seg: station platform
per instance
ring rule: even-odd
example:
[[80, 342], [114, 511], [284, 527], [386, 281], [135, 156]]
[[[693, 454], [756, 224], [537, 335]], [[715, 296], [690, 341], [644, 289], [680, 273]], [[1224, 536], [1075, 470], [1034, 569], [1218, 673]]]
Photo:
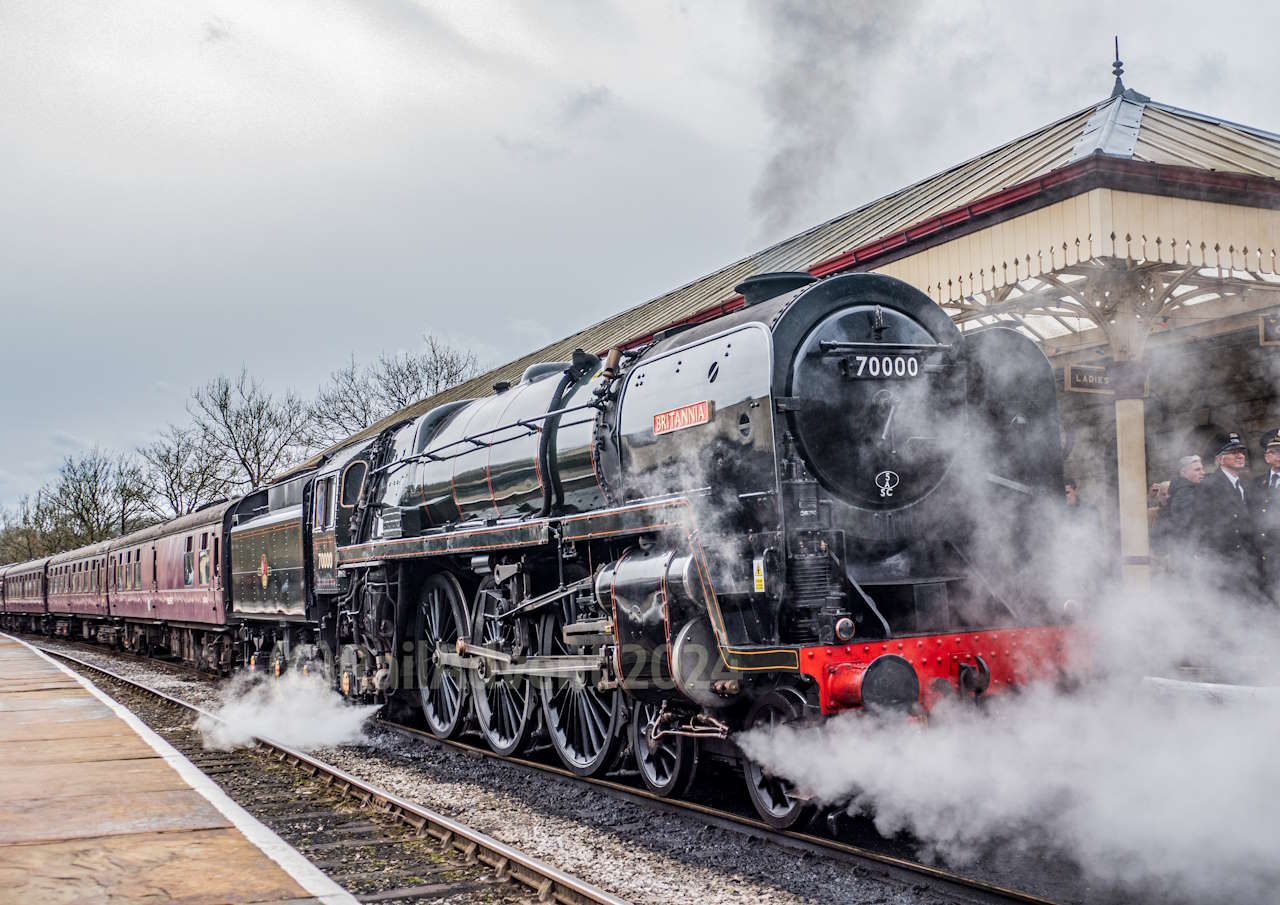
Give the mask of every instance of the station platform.
[[275, 834], [232, 801], [179, 752], [89, 682], [20, 640], [0, 633], [0, 903], [182, 903], [186, 905], [219, 905], [223, 903], [355, 903], [354, 899]]

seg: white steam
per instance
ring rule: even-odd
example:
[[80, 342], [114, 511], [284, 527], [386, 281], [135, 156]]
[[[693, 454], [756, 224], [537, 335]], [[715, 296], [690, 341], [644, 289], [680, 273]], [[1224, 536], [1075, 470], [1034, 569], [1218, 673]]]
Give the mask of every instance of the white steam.
[[357, 706], [349, 704], [320, 677], [288, 671], [278, 679], [248, 672], [237, 674], [222, 690], [212, 718], [202, 715], [195, 725], [201, 733], [206, 747], [224, 750], [252, 745], [259, 736], [299, 750], [364, 741], [364, 721], [379, 709], [378, 705]]
[[1043, 684], [990, 701], [983, 707], [949, 701], [933, 711], [927, 728], [900, 718], [845, 715], [816, 728], [750, 732], [739, 739], [748, 754], [825, 803], [847, 804], [849, 812], [870, 815], [885, 836], [905, 831], [921, 843], [922, 855], [958, 865], [1012, 850], [1071, 858], [1088, 880], [1175, 901], [1275, 902], [1280, 891], [1280, 726], [1274, 692], [1212, 693], [1174, 681], [1144, 681], [1143, 674], [1202, 678], [1187, 668], [1188, 662], [1218, 668], [1214, 679], [1232, 678], [1251, 683], [1275, 683], [1274, 651], [1280, 638], [1274, 613], [1239, 607], [1218, 597], [1156, 593], [1105, 601], [1098, 608], [1088, 648], [1090, 679], [1070, 693]]

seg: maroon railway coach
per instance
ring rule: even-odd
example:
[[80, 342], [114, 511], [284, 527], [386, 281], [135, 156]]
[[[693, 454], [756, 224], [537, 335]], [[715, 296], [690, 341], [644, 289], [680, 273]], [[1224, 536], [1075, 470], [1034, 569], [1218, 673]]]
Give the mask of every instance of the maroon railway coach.
[[[47, 562], [46, 577], [48, 585], [48, 610], [55, 634], [67, 637], [75, 635], [87, 639], [95, 637], [90, 620], [100, 620], [108, 617], [107, 568], [109, 541], [54, 556]], [[85, 617], [80, 620], [71, 617]]]
[[170, 522], [144, 529], [110, 542], [107, 553], [107, 589], [112, 629], [124, 632], [119, 640], [135, 652], [144, 653], [159, 647], [186, 659], [212, 666], [229, 665], [231, 648], [227, 618], [230, 602], [224, 578], [227, 534], [235, 502], [223, 502]]
[[10, 566], [3, 576], [6, 623], [17, 630], [33, 631], [41, 626], [47, 611], [46, 600], [45, 566], [50, 561], [48, 557]]

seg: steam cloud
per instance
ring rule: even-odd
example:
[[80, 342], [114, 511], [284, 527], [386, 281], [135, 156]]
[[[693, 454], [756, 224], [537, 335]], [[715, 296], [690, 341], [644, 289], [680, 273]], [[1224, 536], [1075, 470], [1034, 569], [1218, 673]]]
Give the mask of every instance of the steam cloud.
[[351, 706], [319, 676], [305, 676], [296, 672], [287, 672], [277, 679], [254, 673], [238, 673], [221, 691], [213, 719], [202, 715], [195, 725], [201, 733], [206, 747], [223, 750], [253, 745], [255, 737], [264, 737], [299, 750], [360, 742], [364, 739], [363, 726], [366, 719], [379, 709], [379, 705]]
[[[1277, 615], [1225, 598], [1198, 576], [1192, 587], [1163, 585], [1146, 595], [1112, 595], [1096, 601], [1087, 626], [1086, 661], [1072, 666], [1085, 683], [1069, 693], [1043, 683], [975, 708], [971, 703], [946, 702], [932, 713], [928, 727], [885, 716], [845, 715], [816, 728], [783, 728], [744, 734], [739, 740], [749, 755], [825, 803], [846, 805], [850, 813], [870, 816], [885, 836], [905, 831], [918, 840], [924, 856], [959, 866], [1009, 852], [1070, 858], [1088, 881], [1163, 901], [1275, 902], [1280, 890], [1280, 721], [1276, 717], [1280, 677], [1273, 654], [1280, 639]], [[1247, 683], [1234, 689], [1185, 682], [1189, 678]]]
[[759, 6], [767, 27], [775, 39], [762, 65], [771, 66], [764, 87], [764, 106], [772, 121], [776, 144], [751, 195], [752, 205], [768, 234], [786, 228], [804, 202], [814, 196], [840, 155], [863, 130], [871, 93], [865, 90], [878, 64], [899, 47], [918, 6], [914, 0], [892, 3], [786, 0], [762, 0]]

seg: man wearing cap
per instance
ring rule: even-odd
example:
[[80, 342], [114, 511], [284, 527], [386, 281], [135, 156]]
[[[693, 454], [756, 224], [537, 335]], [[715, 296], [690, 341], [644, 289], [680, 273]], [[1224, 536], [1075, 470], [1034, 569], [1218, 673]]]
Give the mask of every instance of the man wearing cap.
[[1268, 469], [1256, 482], [1253, 489], [1254, 516], [1257, 533], [1256, 543], [1261, 561], [1262, 598], [1274, 604], [1280, 603], [1280, 429], [1269, 431], [1262, 436], [1261, 444]]
[[1247, 451], [1237, 431], [1219, 437], [1215, 459], [1218, 469], [1203, 479], [1196, 490], [1196, 522], [1200, 537], [1199, 550], [1203, 577], [1217, 589], [1245, 600], [1252, 600], [1258, 592], [1260, 559], [1257, 551], [1251, 495], [1257, 492], [1255, 487], [1246, 488]]

